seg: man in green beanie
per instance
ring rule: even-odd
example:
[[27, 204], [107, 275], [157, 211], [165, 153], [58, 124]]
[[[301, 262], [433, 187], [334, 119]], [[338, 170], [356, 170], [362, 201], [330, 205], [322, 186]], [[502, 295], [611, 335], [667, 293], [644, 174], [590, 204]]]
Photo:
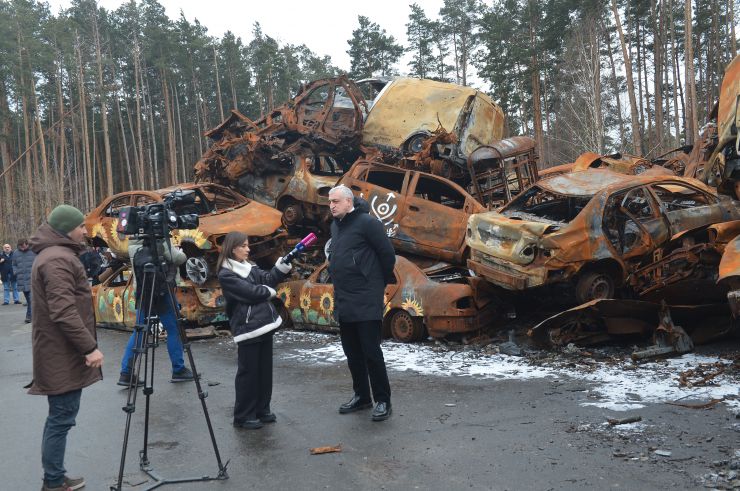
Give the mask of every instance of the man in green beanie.
[[60, 205], [49, 214], [46, 224], [42, 224], [30, 240], [31, 250], [37, 254], [31, 273], [32, 316], [33, 380], [28, 393], [47, 396], [49, 409], [42, 436], [42, 465], [44, 472], [42, 491], [55, 491], [82, 488], [85, 484], [84, 478], [67, 477], [64, 462], [67, 434], [74, 423], [79, 410], [82, 389], [102, 379], [103, 354], [98, 350], [91, 290], [79, 254], [84, 251], [85, 228], [81, 211], [69, 205]]

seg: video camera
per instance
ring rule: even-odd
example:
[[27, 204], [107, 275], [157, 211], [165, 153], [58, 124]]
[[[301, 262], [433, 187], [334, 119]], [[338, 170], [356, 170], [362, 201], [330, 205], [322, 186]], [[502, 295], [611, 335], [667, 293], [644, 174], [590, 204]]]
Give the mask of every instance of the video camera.
[[141, 206], [132, 206], [122, 207], [119, 213], [119, 220], [116, 232], [126, 235], [135, 235], [157, 239], [162, 239], [169, 236], [170, 231], [174, 229], [196, 229], [199, 224], [199, 218], [197, 213], [179, 214], [173, 209], [195, 203], [195, 192], [191, 190], [182, 190], [178, 189], [164, 197], [164, 201]]

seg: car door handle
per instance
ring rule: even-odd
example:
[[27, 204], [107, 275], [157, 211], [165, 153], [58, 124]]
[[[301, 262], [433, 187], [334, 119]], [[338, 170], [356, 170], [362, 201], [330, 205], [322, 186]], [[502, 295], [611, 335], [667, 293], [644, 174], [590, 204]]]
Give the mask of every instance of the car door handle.
[[359, 191], [361, 190], [359, 186], [353, 185], [350, 186], [350, 187], [352, 190]]
[[411, 205], [410, 204], [409, 209], [410, 211], [414, 211], [417, 212], [421, 210], [418, 207]]
[[286, 179], [282, 178], [280, 178], [277, 180], [281, 183], [287, 182], [286, 181]]

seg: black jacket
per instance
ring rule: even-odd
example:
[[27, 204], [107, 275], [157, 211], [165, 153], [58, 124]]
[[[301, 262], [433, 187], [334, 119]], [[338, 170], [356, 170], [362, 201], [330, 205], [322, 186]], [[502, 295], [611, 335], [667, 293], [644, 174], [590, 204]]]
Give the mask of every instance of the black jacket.
[[379, 220], [368, 214], [369, 208], [364, 200], [355, 198], [355, 210], [348, 214], [341, 220], [335, 219], [331, 225], [331, 243], [329, 257], [329, 269], [334, 287], [335, 307], [337, 318], [340, 322], [358, 322], [372, 320], [383, 320], [383, 294], [386, 285], [393, 281], [393, 269], [395, 262], [395, 252], [382, 224]]
[[229, 321], [232, 334], [235, 342], [256, 342], [260, 336], [270, 333], [279, 327], [283, 321], [270, 301], [271, 293], [265, 286], [274, 287], [288, 276], [274, 267], [268, 273], [253, 265], [247, 277], [244, 278], [230, 269], [221, 267], [218, 276], [226, 303], [226, 311]]
[[5, 259], [0, 265], [0, 278], [3, 282], [15, 280], [15, 276], [13, 271], [12, 262], [13, 251], [8, 254], [4, 252], [0, 252], [0, 258]]

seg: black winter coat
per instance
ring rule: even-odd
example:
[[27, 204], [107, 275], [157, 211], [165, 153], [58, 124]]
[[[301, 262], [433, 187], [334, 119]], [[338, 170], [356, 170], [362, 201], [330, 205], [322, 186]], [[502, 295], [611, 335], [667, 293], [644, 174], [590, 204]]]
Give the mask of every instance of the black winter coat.
[[4, 252], [0, 252], [0, 258], [5, 259], [0, 265], [0, 280], [4, 282], [11, 281], [15, 279], [12, 265], [12, 261], [13, 251], [11, 251], [9, 255]]
[[232, 334], [236, 343], [243, 342], [247, 343], [260, 341], [260, 336], [270, 333], [281, 325], [282, 320], [270, 300], [271, 293], [265, 286], [274, 287], [288, 276], [274, 267], [268, 273], [253, 265], [246, 279], [229, 269], [221, 267], [218, 276], [226, 303], [226, 311], [229, 321]]
[[366, 202], [355, 198], [355, 209], [341, 220], [334, 219], [331, 225], [331, 242], [329, 260], [329, 269], [334, 287], [335, 309], [339, 322], [357, 322], [383, 319], [383, 297], [385, 286], [394, 281], [393, 270], [395, 262], [395, 252], [382, 224], [378, 219], [368, 214]]
[[18, 291], [25, 292], [31, 292], [31, 276], [32, 268], [36, 255], [30, 248], [25, 251], [19, 249], [13, 252], [12, 262], [13, 272], [16, 278]]

